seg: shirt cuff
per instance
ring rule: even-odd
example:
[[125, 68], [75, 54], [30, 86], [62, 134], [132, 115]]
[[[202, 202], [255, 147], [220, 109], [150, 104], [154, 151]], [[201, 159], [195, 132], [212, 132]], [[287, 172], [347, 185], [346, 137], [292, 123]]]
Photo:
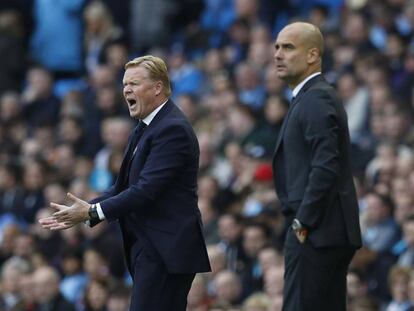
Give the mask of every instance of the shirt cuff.
[[105, 220], [106, 218], [101, 207], [100, 203], [96, 203], [96, 207], [98, 215], [100, 220]]

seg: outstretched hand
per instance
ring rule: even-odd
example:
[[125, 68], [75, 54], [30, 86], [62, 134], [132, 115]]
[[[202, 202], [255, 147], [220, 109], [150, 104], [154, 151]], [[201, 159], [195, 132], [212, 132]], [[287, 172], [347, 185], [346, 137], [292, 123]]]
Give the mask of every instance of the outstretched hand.
[[45, 218], [39, 219], [39, 223], [41, 224], [43, 228], [53, 230], [62, 230], [67, 229], [77, 224], [89, 219], [88, 211], [91, 205], [87, 202], [77, 197], [70, 193], [68, 193], [67, 196], [73, 203], [72, 205], [68, 205], [58, 204], [51, 201], [50, 206], [58, 210], [50, 216]]

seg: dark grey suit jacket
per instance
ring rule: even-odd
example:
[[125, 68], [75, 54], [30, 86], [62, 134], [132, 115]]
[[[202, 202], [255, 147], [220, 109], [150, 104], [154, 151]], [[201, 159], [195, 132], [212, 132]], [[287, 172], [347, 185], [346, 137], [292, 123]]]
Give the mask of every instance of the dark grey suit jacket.
[[349, 133], [346, 113], [334, 90], [324, 79], [321, 74], [307, 81], [292, 103], [286, 116], [279, 135], [273, 160], [274, 180], [278, 196], [282, 204], [283, 211], [291, 220], [295, 217], [302, 223], [309, 228], [309, 240], [315, 247], [330, 246], [342, 246], [361, 247], [361, 237], [359, 221], [358, 204], [351, 171], [349, 151], [350, 147]]

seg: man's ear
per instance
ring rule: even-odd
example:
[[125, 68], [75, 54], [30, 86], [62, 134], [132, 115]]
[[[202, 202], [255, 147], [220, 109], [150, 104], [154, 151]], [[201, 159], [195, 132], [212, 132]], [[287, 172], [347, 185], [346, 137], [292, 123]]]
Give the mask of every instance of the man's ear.
[[307, 59], [308, 64], [312, 64], [316, 62], [317, 62], [320, 57], [320, 52], [318, 48], [314, 47], [315, 48], [311, 48], [308, 50]]
[[155, 84], [155, 92], [156, 96], [158, 96], [162, 93], [164, 85], [163, 85], [162, 81], [157, 81]]

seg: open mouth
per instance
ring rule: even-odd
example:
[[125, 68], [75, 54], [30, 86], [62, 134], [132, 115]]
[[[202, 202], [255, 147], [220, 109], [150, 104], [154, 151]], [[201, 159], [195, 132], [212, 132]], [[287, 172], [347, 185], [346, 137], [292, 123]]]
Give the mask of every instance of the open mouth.
[[131, 98], [132, 99], [127, 99], [127, 101], [129, 105], [129, 106], [133, 106], [136, 102], [136, 100]]

